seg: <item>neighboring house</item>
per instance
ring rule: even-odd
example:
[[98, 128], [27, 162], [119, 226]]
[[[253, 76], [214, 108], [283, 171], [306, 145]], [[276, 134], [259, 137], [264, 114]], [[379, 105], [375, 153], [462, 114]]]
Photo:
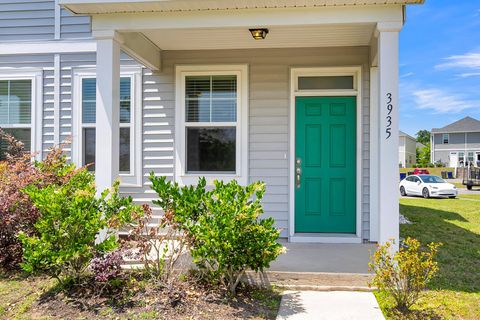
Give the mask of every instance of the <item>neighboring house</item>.
[[433, 128], [431, 132], [431, 161], [434, 163], [441, 162], [451, 167], [460, 167], [470, 163], [480, 167], [480, 121], [470, 117], [466, 117], [441, 128]]
[[419, 150], [424, 150], [422, 149], [426, 148], [426, 145], [425, 145], [420, 142], [416, 142], [416, 148], [421, 149]]
[[424, 0], [161, 0], [138, 1], [118, 0], [7, 0], [0, 3], [0, 125], [24, 141], [29, 149], [42, 158], [51, 147], [71, 138], [65, 149], [67, 156], [79, 166], [94, 162], [98, 189], [108, 187], [120, 175], [121, 191], [139, 203], [149, 203], [157, 196], [150, 190], [149, 173], [165, 176], [182, 184], [195, 183], [200, 176], [206, 176], [211, 184], [213, 179], [236, 179], [243, 184], [259, 180], [266, 181], [267, 190], [264, 200], [265, 215], [274, 217], [282, 235], [292, 241], [354, 243], [398, 239], [398, 38], [405, 19], [405, 5]]
[[399, 131], [399, 166], [403, 168], [411, 168], [416, 162], [416, 149], [417, 143], [415, 138], [407, 134], [402, 131]]

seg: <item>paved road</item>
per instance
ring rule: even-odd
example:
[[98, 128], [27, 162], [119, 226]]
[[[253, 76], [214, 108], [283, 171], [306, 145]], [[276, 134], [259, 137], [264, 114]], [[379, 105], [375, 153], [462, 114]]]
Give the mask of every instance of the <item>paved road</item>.
[[278, 315], [276, 320], [383, 320], [385, 319], [372, 292], [326, 291], [286, 291], [283, 295]]

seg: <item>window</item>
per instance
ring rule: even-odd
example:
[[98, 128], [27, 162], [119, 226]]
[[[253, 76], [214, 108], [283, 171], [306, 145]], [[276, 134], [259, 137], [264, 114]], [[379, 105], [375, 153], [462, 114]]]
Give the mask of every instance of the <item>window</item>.
[[473, 162], [474, 160], [474, 152], [468, 152], [468, 162]]
[[350, 90], [354, 89], [354, 76], [343, 76], [340, 75], [336, 76], [298, 76], [298, 90], [319, 90], [350, 89]]
[[[18, 140], [24, 143], [25, 150], [32, 153], [36, 151], [35, 134], [35, 107], [41, 96], [35, 89], [41, 87], [41, 83], [42, 75], [41, 71], [29, 72], [24, 71], [18, 72], [14, 71], [10, 71], [8, 75], [0, 75], [0, 127], [7, 133], [11, 134]], [[0, 140], [0, 160], [5, 159], [5, 155], [7, 144], [2, 140]]]
[[[135, 145], [141, 145], [141, 125], [134, 123], [140, 121], [141, 103], [141, 95], [139, 91], [141, 82], [141, 68], [135, 68], [130, 71], [126, 71], [122, 70], [120, 81], [120, 95], [119, 152], [118, 156], [119, 160], [119, 173], [121, 177], [122, 184], [134, 185], [138, 186], [141, 185], [141, 151], [134, 149]], [[77, 118], [76, 138], [74, 135], [74, 153], [75, 151], [74, 160], [78, 165], [90, 165], [88, 170], [95, 171], [96, 135], [96, 80], [94, 71], [80, 70], [75, 73], [76, 94], [80, 95], [78, 99], [74, 99], [79, 105], [75, 108], [76, 114], [73, 116]]]
[[458, 153], [459, 161], [460, 163], [464, 163], [465, 159], [465, 155], [464, 152], [460, 152]]
[[199, 66], [188, 67], [178, 66], [177, 71], [177, 95], [178, 99], [177, 116], [177, 137], [176, 146], [179, 154], [176, 173], [179, 181], [186, 184], [194, 183], [199, 176], [207, 176], [209, 180], [218, 179], [226, 180], [231, 179], [237, 179], [243, 183], [247, 182], [246, 171], [246, 116], [247, 112], [246, 97], [246, 66]]
[[449, 142], [449, 134], [443, 134], [442, 138], [443, 144], [448, 144]]

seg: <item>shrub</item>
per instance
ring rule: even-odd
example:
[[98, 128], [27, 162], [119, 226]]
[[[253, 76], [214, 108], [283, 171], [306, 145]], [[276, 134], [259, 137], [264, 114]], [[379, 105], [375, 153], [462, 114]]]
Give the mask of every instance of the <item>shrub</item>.
[[74, 166], [67, 163], [61, 148], [55, 148], [50, 151], [43, 162], [34, 162], [31, 155], [24, 152], [23, 144], [10, 135], [0, 130], [0, 139], [7, 141], [7, 156], [5, 161], [0, 162], [0, 268], [6, 270], [17, 269], [22, 259], [22, 246], [16, 234], [21, 231], [28, 235], [33, 235], [35, 231], [34, 224], [38, 217], [38, 211], [33, 205], [28, 196], [20, 190], [31, 184], [41, 187], [52, 184], [60, 185], [66, 182], [74, 170]]
[[374, 272], [374, 277], [371, 284], [375, 285], [380, 291], [384, 291], [394, 299], [398, 310], [404, 312], [409, 310], [412, 305], [416, 302], [419, 296], [420, 292], [424, 290], [429, 282], [434, 276], [438, 270], [438, 265], [435, 259], [440, 243], [431, 243], [427, 246], [427, 250], [422, 251], [420, 242], [412, 238], [407, 238], [398, 252], [393, 253], [392, 243], [387, 241], [385, 245], [379, 247], [372, 257], [372, 261], [369, 265]]
[[182, 237], [182, 231], [171, 221], [172, 215], [166, 214], [159, 218], [157, 223], [151, 223], [153, 219], [151, 208], [147, 205], [143, 205], [144, 214], [135, 216], [132, 228], [130, 229], [128, 238], [124, 245], [127, 250], [126, 252], [127, 256], [141, 261], [143, 265], [143, 271], [148, 277], [165, 282], [172, 280], [172, 276], [176, 269], [177, 263], [182, 255], [186, 252], [187, 247], [185, 237]]
[[[77, 283], [84, 273], [90, 261], [95, 255], [109, 252], [117, 247], [117, 243], [113, 228], [119, 228], [131, 220], [132, 214], [139, 207], [133, 206], [131, 198], [123, 198], [118, 195], [119, 181], [115, 182], [112, 190], [106, 190], [97, 198], [93, 174], [88, 172], [86, 168], [79, 168], [66, 183], [60, 186], [51, 185], [40, 188], [34, 185], [26, 186], [25, 191], [41, 214], [35, 224], [36, 234], [30, 235], [23, 233], [18, 234], [24, 249], [24, 261], [21, 267], [28, 272], [43, 272], [55, 278], [62, 284], [73, 282]], [[105, 234], [101, 237], [96, 237], [101, 231]]]
[[259, 219], [263, 211], [261, 200], [265, 192], [265, 184], [257, 182], [245, 187], [240, 186], [236, 181], [225, 183], [216, 180], [213, 191], [205, 191], [205, 179], [200, 179], [197, 186], [181, 187], [168, 181], [163, 177], [159, 178], [152, 175], [151, 179], [154, 190], [158, 193], [160, 200], [154, 202], [163, 208], [175, 228], [182, 230], [187, 238], [191, 254], [197, 267], [206, 275], [226, 285], [231, 293], [235, 294], [236, 288], [247, 269], [261, 271], [265, 268], [282, 253], [283, 247], [275, 241], [279, 238], [279, 231], [274, 226], [274, 218]]
[[94, 280], [98, 282], [104, 283], [118, 278], [121, 272], [121, 264], [123, 260], [121, 250], [116, 250], [99, 256], [92, 259], [90, 263], [90, 267], [93, 272]]

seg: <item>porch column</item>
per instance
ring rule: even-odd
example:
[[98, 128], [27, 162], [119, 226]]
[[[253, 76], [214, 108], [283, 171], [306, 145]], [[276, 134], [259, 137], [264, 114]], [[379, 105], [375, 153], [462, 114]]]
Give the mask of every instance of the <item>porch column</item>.
[[398, 83], [398, 40], [399, 32], [402, 26], [401, 23], [377, 23], [378, 47], [378, 131], [378, 201], [378, 222], [379, 226], [378, 235], [378, 239], [379, 243], [384, 243], [394, 238], [397, 249], [399, 238], [399, 193], [398, 189], [399, 175], [398, 162], [399, 164], [399, 112]]
[[112, 35], [97, 38], [96, 71], [96, 145], [95, 172], [97, 191], [99, 195], [106, 188], [110, 188], [114, 180], [118, 177], [119, 169], [119, 112], [120, 68], [120, 45], [115, 39], [115, 33], [110, 34]]

